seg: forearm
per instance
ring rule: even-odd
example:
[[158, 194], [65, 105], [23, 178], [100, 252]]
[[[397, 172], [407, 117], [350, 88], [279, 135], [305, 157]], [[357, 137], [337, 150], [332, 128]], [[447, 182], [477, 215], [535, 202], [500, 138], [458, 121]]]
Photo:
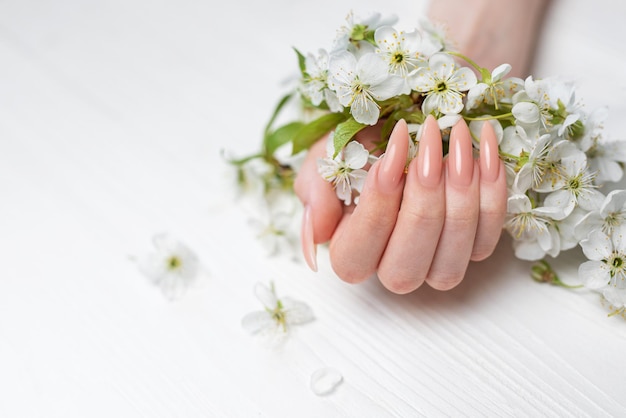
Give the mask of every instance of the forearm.
[[509, 63], [512, 67], [511, 76], [526, 77], [529, 73], [536, 43], [540, 34], [543, 18], [550, 0], [432, 0], [428, 9], [428, 16], [434, 22], [443, 24], [453, 45], [457, 50], [490, 70], [503, 63]]

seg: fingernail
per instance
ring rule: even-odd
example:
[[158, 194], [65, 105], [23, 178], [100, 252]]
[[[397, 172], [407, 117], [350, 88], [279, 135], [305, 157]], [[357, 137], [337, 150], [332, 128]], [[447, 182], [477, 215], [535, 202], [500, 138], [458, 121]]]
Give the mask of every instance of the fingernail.
[[471, 136], [467, 124], [462, 119], [453, 126], [450, 135], [448, 161], [448, 178], [453, 185], [464, 187], [469, 186], [472, 181], [474, 163]]
[[316, 256], [316, 246], [314, 240], [314, 235], [312, 211], [310, 206], [306, 205], [304, 209], [303, 215], [301, 235], [301, 242], [304, 259], [311, 270], [315, 272], [318, 270]]
[[441, 134], [437, 121], [431, 114], [426, 119], [422, 128], [422, 132], [419, 144], [417, 167], [418, 173], [418, 178], [421, 184], [427, 187], [433, 187], [440, 184], [443, 161], [442, 141]]
[[378, 178], [379, 187], [386, 192], [393, 192], [400, 182], [404, 173], [408, 151], [408, 126], [404, 120], [399, 120], [396, 124], [391, 134], [387, 148], [382, 159], [382, 164], [379, 171]]
[[480, 170], [481, 178], [489, 182], [495, 182], [499, 176], [500, 164], [498, 149], [498, 143], [496, 135], [492, 125], [488, 122], [484, 122], [481, 132], [480, 145]]

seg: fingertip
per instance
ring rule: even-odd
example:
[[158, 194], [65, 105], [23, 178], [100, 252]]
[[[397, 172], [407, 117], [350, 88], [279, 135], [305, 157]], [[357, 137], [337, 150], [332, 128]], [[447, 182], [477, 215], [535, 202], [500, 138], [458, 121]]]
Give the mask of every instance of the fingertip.
[[313, 188], [310, 191], [307, 199], [304, 205], [307, 207], [312, 218], [313, 234], [315, 244], [324, 243], [330, 240], [343, 214], [344, 206], [342, 202], [338, 199], [334, 190], [330, 184], [321, 179], [324, 184], [316, 183], [312, 184]]
[[312, 211], [310, 206], [306, 204], [303, 213], [301, 236], [301, 243], [304, 259], [312, 271], [317, 272], [318, 269], [317, 264], [317, 250], [314, 238], [314, 229]]
[[501, 162], [499, 156], [498, 140], [495, 131], [490, 122], [484, 122], [481, 130], [480, 145], [480, 164], [481, 180], [488, 182], [494, 182], [498, 179], [500, 170]]
[[417, 159], [417, 164], [412, 164], [417, 170], [419, 182], [426, 187], [435, 187], [441, 185], [443, 166], [443, 154], [441, 132], [435, 118], [429, 114], [423, 125], [419, 145]]
[[408, 126], [404, 119], [400, 119], [393, 128], [384, 154], [378, 162], [379, 167], [378, 182], [378, 186], [382, 192], [388, 194], [396, 192], [402, 180], [405, 171], [409, 145], [409, 139]]
[[450, 134], [449, 145], [449, 149], [447, 161], [448, 178], [451, 184], [457, 187], [464, 188], [468, 187], [472, 182], [475, 173], [472, 141], [468, 126], [462, 118], [453, 127]]

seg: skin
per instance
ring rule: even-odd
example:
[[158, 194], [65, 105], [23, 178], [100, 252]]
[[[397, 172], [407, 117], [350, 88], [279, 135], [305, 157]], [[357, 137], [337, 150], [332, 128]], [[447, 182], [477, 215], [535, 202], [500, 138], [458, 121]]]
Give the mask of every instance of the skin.
[[[322, 179], [317, 170], [317, 159], [325, 156], [325, 137], [311, 148], [296, 179], [294, 189], [304, 207], [302, 246], [305, 259], [312, 269], [317, 270], [315, 245], [329, 242], [331, 266], [342, 280], [351, 283], [362, 282], [375, 274], [384, 286], [392, 292], [402, 294], [413, 291], [425, 283], [436, 289], [449, 290], [461, 283], [470, 262], [483, 260], [492, 254], [500, 237], [506, 209], [506, 185], [504, 168], [497, 156], [497, 144], [494, 133], [486, 123], [481, 136], [481, 151], [478, 158], [473, 158], [467, 126], [463, 120], [452, 128], [449, 156], [441, 158], [439, 131], [433, 118], [426, 122], [418, 155], [404, 171], [408, 149], [408, 131], [404, 121], [398, 121], [383, 157], [370, 168], [358, 205], [345, 206], [336, 196], [331, 184]], [[513, 66], [512, 75], [526, 77], [547, 0], [436, 0], [431, 3], [428, 14], [433, 21], [443, 23], [458, 50], [489, 69], [506, 62]], [[357, 139], [365, 144], [372, 143], [379, 137], [379, 127], [371, 127], [359, 133]]]

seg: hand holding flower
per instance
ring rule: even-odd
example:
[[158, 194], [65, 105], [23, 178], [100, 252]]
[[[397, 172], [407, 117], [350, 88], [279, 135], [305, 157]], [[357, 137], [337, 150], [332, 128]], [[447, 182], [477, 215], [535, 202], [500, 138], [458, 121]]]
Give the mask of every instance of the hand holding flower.
[[331, 265], [340, 278], [353, 283], [363, 281], [375, 273], [388, 290], [398, 293], [407, 293], [416, 289], [425, 281], [434, 288], [445, 290], [454, 287], [462, 280], [470, 260], [482, 260], [492, 253], [500, 236], [506, 210], [506, 183], [504, 169], [498, 157], [497, 140], [490, 123], [484, 124], [481, 142], [481, 153], [478, 162], [473, 157], [471, 136], [465, 122], [461, 121], [454, 126], [450, 135], [450, 151], [447, 157], [443, 157], [441, 133], [435, 119], [431, 116], [425, 120], [417, 155], [407, 166], [410, 140], [406, 122], [402, 120], [397, 123], [391, 135], [385, 154], [370, 168], [357, 205], [342, 205], [329, 182], [319, 181], [320, 175], [314, 170], [320, 157], [321, 141], [310, 152], [296, 180], [295, 191], [305, 206], [302, 237], [306, 261], [316, 270], [315, 244], [330, 240]]

